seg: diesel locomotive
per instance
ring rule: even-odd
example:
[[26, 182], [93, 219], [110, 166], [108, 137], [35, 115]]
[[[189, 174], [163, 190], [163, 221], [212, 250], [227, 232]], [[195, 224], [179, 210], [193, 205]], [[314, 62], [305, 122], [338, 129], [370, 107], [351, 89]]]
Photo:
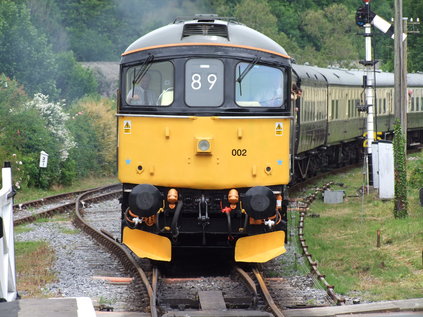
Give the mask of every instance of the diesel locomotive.
[[[284, 49], [268, 37], [231, 19], [219, 18], [213, 15], [199, 15], [190, 19], [176, 19], [174, 23], [150, 32], [132, 43], [122, 55], [120, 66], [120, 85], [118, 93], [118, 176], [123, 185], [121, 241], [139, 257], [171, 262], [174, 250], [190, 248], [229, 250], [237, 262], [265, 262], [285, 252], [284, 247], [287, 223], [288, 185], [297, 178], [304, 179], [327, 167], [338, 166], [358, 161], [362, 158], [365, 145], [366, 112], [362, 112], [364, 100], [363, 71], [322, 68], [294, 64]], [[376, 72], [375, 130], [380, 138], [392, 138], [394, 121], [393, 92], [394, 81], [393, 74]], [[423, 74], [408, 74], [408, 145], [423, 143]]]
[[212, 15], [204, 15], [189, 19], [178, 19], [173, 23], [146, 34], [130, 45], [122, 55], [120, 67], [120, 87], [118, 97], [118, 176], [123, 185], [122, 208], [122, 232], [121, 241], [140, 257], [161, 261], [172, 261], [172, 251], [181, 248], [214, 248], [230, 250], [237, 262], [265, 262], [285, 252], [284, 244], [286, 227], [287, 185], [291, 179], [291, 138], [293, 119], [290, 103], [291, 81], [291, 59], [280, 45], [261, 33], [229, 19], [220, 19]]

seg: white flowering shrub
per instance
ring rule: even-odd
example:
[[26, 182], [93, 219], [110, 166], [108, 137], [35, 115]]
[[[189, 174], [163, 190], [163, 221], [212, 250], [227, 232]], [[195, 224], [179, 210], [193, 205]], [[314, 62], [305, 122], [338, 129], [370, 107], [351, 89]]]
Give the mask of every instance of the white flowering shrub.
[[34, 98], [25, 105], [28, 109], [37, 109], [46, 122], [46, 127], [53, 135], [57, 140], [61, 147], [59, 156], [61, 161], [65, 161], [69, 155], [69, 150], [75, 147], [76, 144], [72, 135], [66, 126], [66, 121], [70, 118], [68, 114], [64, 112], [64, 101], [56, 103], [50, 102], [48, 100], [48, 96], [39, 93], [34, 95]]

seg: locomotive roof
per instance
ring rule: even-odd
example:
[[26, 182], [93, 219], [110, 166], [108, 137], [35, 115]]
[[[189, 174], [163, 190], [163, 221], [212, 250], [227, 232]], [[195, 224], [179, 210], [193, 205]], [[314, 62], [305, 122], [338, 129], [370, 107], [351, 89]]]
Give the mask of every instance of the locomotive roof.
[[286, 51], [277, 43], [265, 35], [231, 19], [225, 18], [220, 18], [214, 15], [200, 15], [190, 20], [177, 19], [174, 23], [162, 27], [146, 34], [131, 44], [122, 55], [131, 54], [129, 53], [145, 49], [164, 46], [181, 45], [185, 44], [190, 45], [198, 43], [216, 45], [220, 44], [232, 46], [240, 46], [273, 52], [288, 57]]

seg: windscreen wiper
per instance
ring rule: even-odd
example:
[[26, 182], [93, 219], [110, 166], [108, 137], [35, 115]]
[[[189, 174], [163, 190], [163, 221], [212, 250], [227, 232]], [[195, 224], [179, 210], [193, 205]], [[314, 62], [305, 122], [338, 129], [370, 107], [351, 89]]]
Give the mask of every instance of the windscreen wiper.
[[242, 72], [239, 76], [236, 81], [240, 83], [242, 83], [241, 82], [252, 68], [259, 62], [261, 58], [260, 57], [256, 57]]
[[236, 81], [237, 83], [238, 81], [239, 85], [240, 96], [242, 96], [242, 87], [241, 83], [242, 81], [251, 69], [260, 61], [260, 57], [256, 57], [241, 73], [240, 66], [239, 67], [239, 71], [240, 75], [238, 77]]
[[154, 59], [154, 55], [150, 55], [141, 65], [139, 70], [138, 73], [135, 73], [135, 68], [134, 71], [134, 75], [132, 83], [132, 98], [134, 97], [135, 85], [136, 84], [138, 84], [148, 71], [151, 65], [151, 63]]

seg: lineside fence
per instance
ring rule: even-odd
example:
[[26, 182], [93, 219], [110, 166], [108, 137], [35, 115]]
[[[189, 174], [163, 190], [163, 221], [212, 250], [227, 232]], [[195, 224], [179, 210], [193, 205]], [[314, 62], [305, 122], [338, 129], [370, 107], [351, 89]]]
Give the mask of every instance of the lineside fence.
[[13, 213], [13, 198], [15, 193], [12, 187], [12, 174], [10, 162], [5, 162], [2, 171], [2, 187], [0, 191], [0, 301], [12, 301], [17, 298], [15, 260], [14, 247]]

